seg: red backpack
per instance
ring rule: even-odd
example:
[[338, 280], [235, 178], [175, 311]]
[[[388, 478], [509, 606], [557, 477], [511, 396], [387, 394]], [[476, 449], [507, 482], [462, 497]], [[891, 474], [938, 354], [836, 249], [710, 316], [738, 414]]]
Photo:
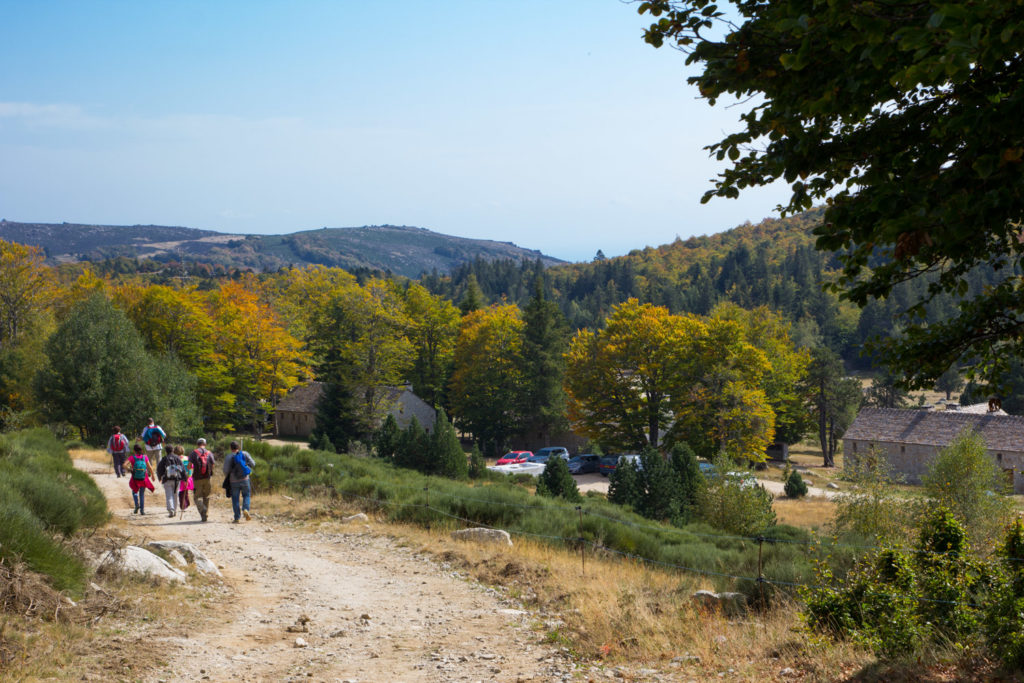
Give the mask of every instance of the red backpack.
[[127, 438], [122, 434], [118, 433], [113, 436], [111, 448], [112, 452], [120, 453], [128, 450]]
[[193, 451], [195, 465], [194, 478], [207, 478], [211, 476], [210, 468], [209, 453], [205, 448], [198, 448]]

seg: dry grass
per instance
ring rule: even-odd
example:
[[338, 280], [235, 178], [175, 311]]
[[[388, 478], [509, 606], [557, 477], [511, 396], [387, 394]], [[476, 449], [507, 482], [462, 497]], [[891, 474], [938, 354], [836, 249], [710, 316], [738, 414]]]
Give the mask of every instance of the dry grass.
[[830, 500], [822, 498], [806, 498], [798, 499], [776, 498], [773, 503], [773, 508], [776, 513], [778, 523], [790, 525], [818, 532], [825, 532], [835, 516], [835, 503]]

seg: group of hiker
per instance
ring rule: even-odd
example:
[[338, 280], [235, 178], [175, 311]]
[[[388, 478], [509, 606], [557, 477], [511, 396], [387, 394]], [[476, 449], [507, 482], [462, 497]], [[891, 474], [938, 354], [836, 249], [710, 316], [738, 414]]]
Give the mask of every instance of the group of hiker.
[[[154, 479], [163, 485], [168, 516], [173, 517], [190, 506], [190, 491], [194, 498], [202, 523], [207, 521], [212, 487], [211, 481], [217, 461], [214, 453], [208, 450], [206, 439], [198, 438], [195, 449], [187, 455], [181, 445], [163, 448], [168, 435], [151, 417], [133, 446], [119, 426], [115, 426], [107, 444], [107, 450], [112, 456], [115, 477], [128, 477], [134, 503], [134, 514], [145, 515], [145, 494], [147, 490], [155, 492]], [[238, 442], [232, 441], [230, 445], [231, 454], [224, 459], [222, 470], [224, 477], [223, 488], [232, 501], [233, 523], [239, 523], [242, 516], [247, 520], [251, 519], [250, 510], [251, 488], [249, 476], [255, 464], [251, 456], [241, 448]]]

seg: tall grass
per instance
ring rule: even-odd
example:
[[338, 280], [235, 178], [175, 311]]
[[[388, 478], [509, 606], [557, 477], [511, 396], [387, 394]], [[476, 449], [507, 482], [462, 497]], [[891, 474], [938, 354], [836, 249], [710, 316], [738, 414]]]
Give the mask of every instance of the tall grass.
[[258, 441], [245, 445], [257, 464], [251, 476], [255, 491], [287, 490], [299, 494], [312, 491], [344, 500], [396, 522], [453, 529], [476, 525], [493, 527], [553, 544], [585, 549], [597, 553], [676, 567], [681, 572], [705, 577], [718, 588], [754, 593], [761, 589], [758, 576], [784, 584], [808, 583], [813, 578], [814, 542], [809, 532], [784, 525], [774, 527], [766, 542], [729, 535], [701, 523], [678, 528], [648, 520], [600, 497], [586, 497], [579, 508], [560, 500], [534, 496], [530, 488], [510, 482], [466, 483], [417, 473], [374, 458], [356, 458], [343, 454], [302, 450], [294, 446], [274, 447]]
[[38, 429], [0, 435], [0, 557], [8, 559], [20, 558], [33, 570], [49, 576], [55, 589], [81, 593], [87, 574], [85, 565], [68, 550], [63, 541], [80, 529], [98, 527], [106, 522], [108, 515], [105, 498], [89, 476], [75, 469], [62, 444], [48, 430]]

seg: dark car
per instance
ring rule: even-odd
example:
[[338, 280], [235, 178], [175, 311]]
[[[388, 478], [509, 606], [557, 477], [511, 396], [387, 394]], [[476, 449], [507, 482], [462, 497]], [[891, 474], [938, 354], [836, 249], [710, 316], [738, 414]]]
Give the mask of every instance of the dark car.
[[635, 454], [618, 455], [606, 456], [602, 458], [598, 466], [598, 471], [604, 476], [608, 476], [615, 470], [622, 459], [632, 462], [639, 468], [641, 464], [639, 455]]
[[584, 474], [597, 472], [601, 456], [593, 454], [581, 454], [570, 459], [568, 463], [568, 469], [571, 474]]

